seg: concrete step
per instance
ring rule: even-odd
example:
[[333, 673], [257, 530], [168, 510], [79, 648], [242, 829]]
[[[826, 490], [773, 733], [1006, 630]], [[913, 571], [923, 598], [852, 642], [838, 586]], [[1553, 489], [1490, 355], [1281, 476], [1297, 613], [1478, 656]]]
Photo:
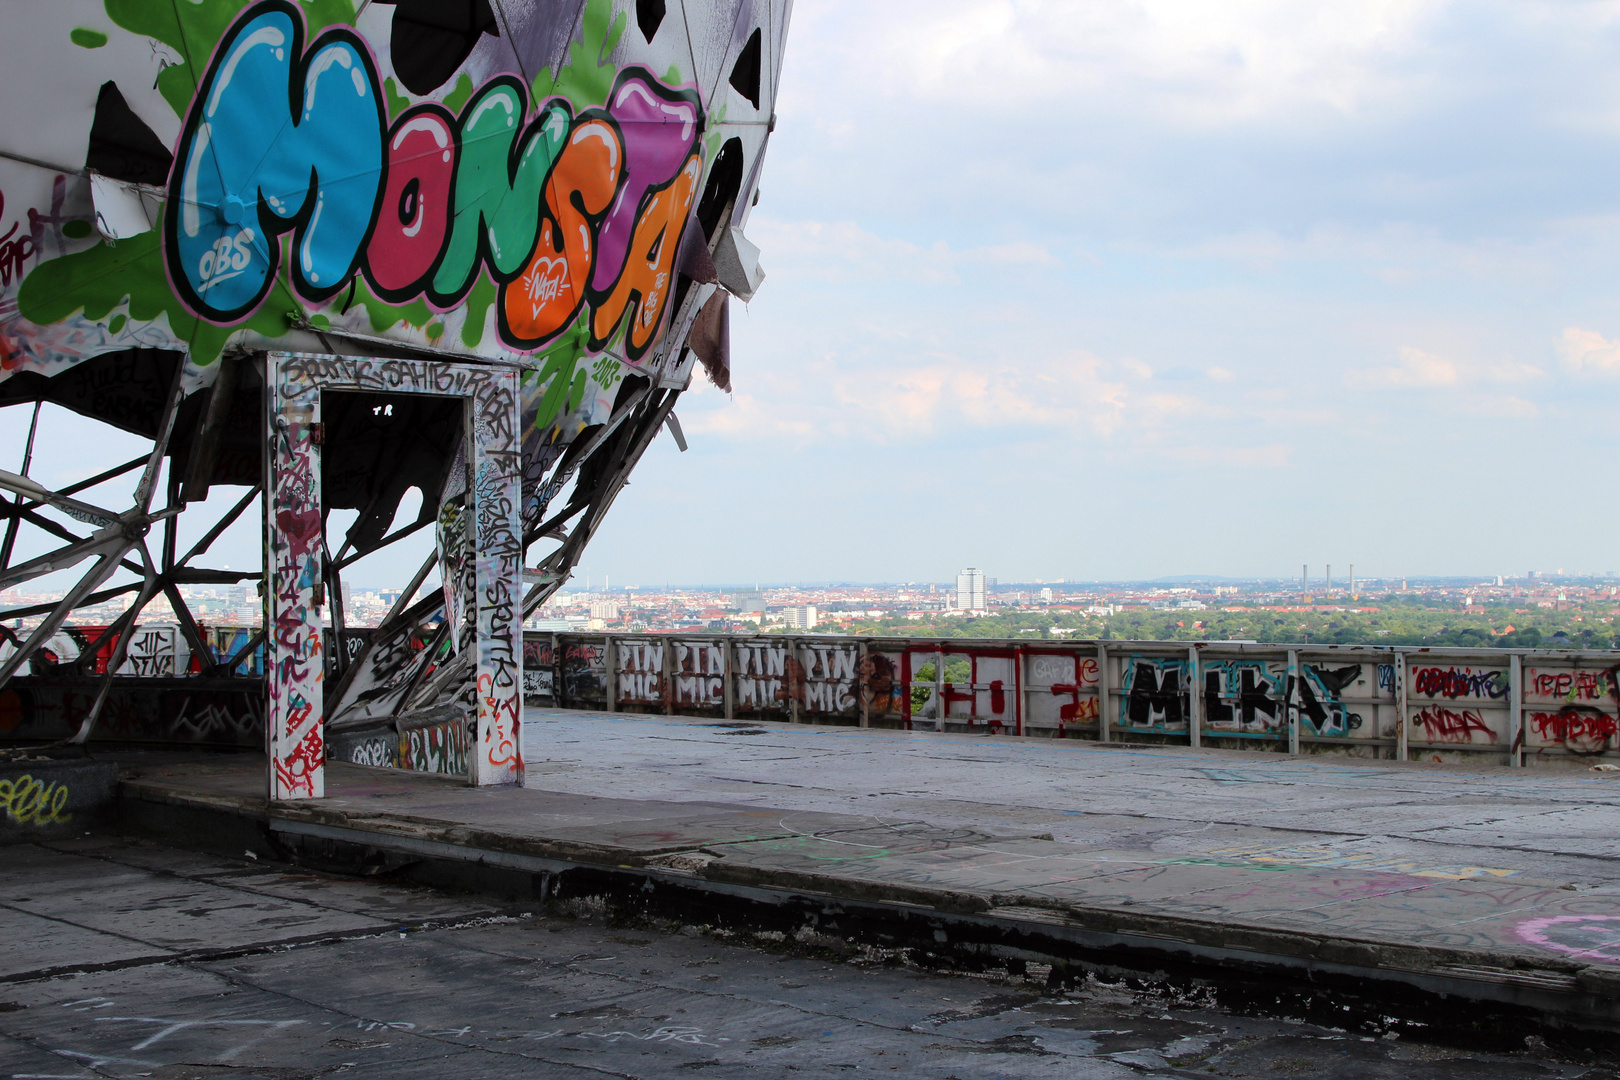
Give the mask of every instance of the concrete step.
[[528, 788], [473, 789], [454, 779], [329, 763], [326, 799], [294, 803], [266, 802], [262, 759], [238, 758], [126, 769], [116, 808], [120, 825], [180, 843], [543, 902], [584, 903], [718, 927], [776, 931], [833, 950], [884, 950], [921, 964], [956, 968], [1050, 965], [1058, 979], [1090, 972], [1143, 976], [1279, 999], [1292, 995], [1344, 1013], [1399, 1015], [1435, 1024], [1526, 1023], [1598, 1031], [1620, 1031], [1620, 890], [1572, 890], [1496, 879], [1450, 881], [1377, 871], [1272, 866], [1106, 848], [911, 821], [698, 801], [606, 798]]

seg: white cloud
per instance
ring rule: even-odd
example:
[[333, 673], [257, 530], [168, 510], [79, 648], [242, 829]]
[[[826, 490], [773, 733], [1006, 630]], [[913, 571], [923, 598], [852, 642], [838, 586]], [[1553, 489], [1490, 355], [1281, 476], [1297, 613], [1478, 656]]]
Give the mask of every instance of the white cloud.
[[1591, 373], [1602, 375], [1620, 374], [1620, 342], [1612, 341], [1598, 332], [1574, 327], [1564, 329], [1557, 351], [1564, 366], [1572, 372], [1579, 374]]
[[911, 362], [871, 365], [831, 363], [814, 372], [755, 374], [756, 393], [728, 398], [696, 385], [681, 409], [682, 423], [690, 431], [748, 442], [780, 440], [846, 443], [851, 440], [893, 445], [972, 432], [1000, 439], [1081, 439], [1147, 447], [1184, 438], [1187, 420], [1229, 416], [1228, 408], [1193, 396], [1131, 388], [1126, 364], [1111, 363], [1078, 349], [1047, 357], [1023, 353], [994, 361], [957, 355], [935, 355]]
[[1351, 384], [1377, 388], [1434, 388], [1455, 386], [1459, 381], [1458, 368], [1453, 362], [1408, 345], [1400, 350], [1400, 362], [1396, 365], [1353, 371], [1346, 377]]
[[[1111, 0], [1017, 3], [1006, 0], [949, 0], [937, 3], [897, 3], [861, 8], [865, 26], [852, 45], [885, 58], [881, 69], [872, 73], [879, 87], [899, 86], [934, 98], [967, 99], [995, 86], [997, 98], [1015, 94], [1044, 97], [1106, 94], [1110, 88], [1133, 87], [1191, 121], [1229, 119], [1316, 101], [1349, 113], [1371, 98], [1393, 99], [1414, 77], [1387, 61], [1411, 49], [1417, 28], [1446, 4], [1437, 0], [1336, 0], [1307, 4], [1283, 0]], [[828, 19], [832, 33], [849, 33], [849, 23]]]

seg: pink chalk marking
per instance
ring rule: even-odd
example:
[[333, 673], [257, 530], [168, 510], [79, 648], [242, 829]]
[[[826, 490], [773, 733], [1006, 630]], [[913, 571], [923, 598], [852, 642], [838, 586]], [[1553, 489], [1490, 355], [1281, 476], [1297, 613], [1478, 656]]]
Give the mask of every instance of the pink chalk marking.
[[[1528, 919], [1518, 924], [1515, 931], [1523, 942], [1578, 957], [1614, 961], [1620, 961], [1620, 915], [1563, 915]], [[1611, 939], [1598, 942], [1588, 947], [1554, 938], [1567, 936], [1555, 928], [1566, 925], [1569, 930], [1576, 930], [1577, 926], [1568, 924], [1586, 924], [1584, 928], [1595, 935], [1600, 932], [1594, 924], [1606, 923]]]

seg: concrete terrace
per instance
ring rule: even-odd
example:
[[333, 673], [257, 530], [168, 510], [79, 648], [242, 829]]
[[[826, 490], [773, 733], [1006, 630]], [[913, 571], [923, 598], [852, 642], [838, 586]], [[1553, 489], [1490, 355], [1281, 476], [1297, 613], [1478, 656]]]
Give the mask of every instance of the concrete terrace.
[[127, 820], [169, 830], [208, 819], [229, 844], [259, 827], [282, 854], [409, 872], [412, 866], [452, 867], [438, 878], [465, 883], [495, 872], [543, 897], [599, 895], [702, 914], [703, 921], [764, 920], [850, 941], [1014, 963], [1098, 964], [1284, 977], [1307, 985], [1361, 986], [1373, 1002], [1434, 994], [1591, 1028], [1620, 1029], [1620, 827], [1620, 776], [1267, 755], [780, 724], [752, 725], [530, 710], [525, 730], [529, 772], [524, 789], [471, 789], [455, 780], [331, 763], [324, 801], [265, 804], [261, 760], [246, 758], [143, 765], [132, 761], [122, 791]]

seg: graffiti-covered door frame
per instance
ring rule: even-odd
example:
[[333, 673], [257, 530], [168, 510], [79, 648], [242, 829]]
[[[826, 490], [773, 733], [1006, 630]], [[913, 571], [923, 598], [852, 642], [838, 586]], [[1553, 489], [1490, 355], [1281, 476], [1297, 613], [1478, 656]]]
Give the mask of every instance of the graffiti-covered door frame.
[[322, 610], [324, 606], [323, 517], [320, 477], [322, 392], [328, 390], [456, 397], [464, 401], [475, 544], [477, 713], [469, 760], [469, 782], [480, 786], [521, 780], [522, 586], [520, 407], [517, 370], [494, 365], [434, 360], [405, 360], [274, 352], [267, 354], [265, 392], [270, 448], [266, 456], [267, 704], [266, 731], [271, 799], [321, 798], [324, 794], [324, 659], [322, 653]]

